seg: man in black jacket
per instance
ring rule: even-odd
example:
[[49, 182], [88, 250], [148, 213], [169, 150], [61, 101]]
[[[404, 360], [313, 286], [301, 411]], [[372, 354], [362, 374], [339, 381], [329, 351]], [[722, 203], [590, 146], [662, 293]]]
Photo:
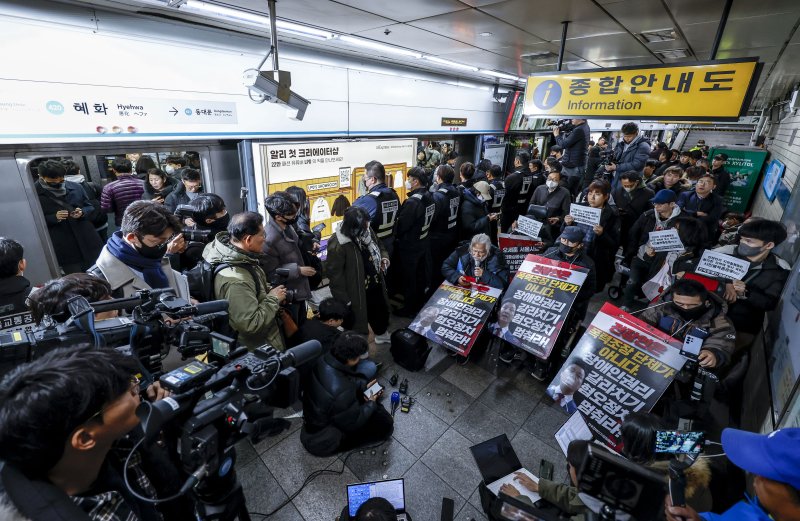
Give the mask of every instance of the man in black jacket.
[[574, 127], [566, 136], [562, 135], [561, 131], [559, 127], [553, 127], [553, 131], [557, 144], [563, 148], [563, 153], [561, 160], [564, 167], [562, 173], [566, 176], [568, 183], [568, 187], [573, 197], [576, 196], [580, 189], [582, 177], [586, 166], [588, 150], [588, 144], [590, 137], [590, 129], [585, 119], [572, 119], [571, 122]]
[[301, 443], [313, 455], [323, 457], [371, 443], [375, 443], [388, 439], [393, 431], [393, 419], [378, 401], [382, 392], [365, 396], [365, 392], [375, 381], [368, 382], [356, 369], [363, 355], [368, 352], [368, 342], [356, 333], [347, 332], [342, 334], [335, 342], [331, 351], [317, 361], [304, 392], [304, 425], [301, 432]]
[[28, 310], [25, 301], [31, 290], [31, 285], [29, 280], [22, 275], [26, 267], [26, 262], [22, 245], [10, 238], [0, 237], [0, 316], [22, 313]]
[[394, 272], [394, 288], [403, 290], [404, 306], [395, 312], [398, 316], [413, 317], [422, 306], [426, 287], [430, 279], [430, 241], [429, 234], [435, 213], [435, 204], [433, 198], [427, 188], [427, 175], [421, 167], [414, 167], [407, 172], [406, 188], [408, 196], [400, 208], [395, 222], [394, 233], [394, 258], [391, 264], [397, 268]]
[[724, 197], [731, 182], [731, 177], [729, 172], [725, 168], [725, 164], [728, 158], [727, 154], [719, 153], [713, 157], [710, 174], [715, 178], [716, 187], [715, 191], [719, 196]]
[[612, 193], [613, 202], [617, 206], [621, 221], [621, 244], [626, 244], [628, 239], [628, 234], [631, 228], [636, 221], [644, 212], [652, 207], [650, 201], [655, 194], [651, 189], [646, 187], [640, 174], [634, 171], [623, 172], [620, 178], [620, 183]]
[[365, 166], [363, 182], [366, 193], [355, 200], [352, 206], [359, 206], [365, 209], [370, 217], [370, 225], [376, 236], [382, 243], [390, 256], [394, 250], [394, 226], [400, 204], [398, 195], [393, 188], [387, 186], [385, 168], [379, 161], [370, 161]]
[[694, 216], [701, 220], [707, 227], [708, 233], [709, 244], [714, 244], [718, 235], [719, 221], [724, 211], [725, 207], [723, 199], [714, 192], [715, 188], [715, 180], [713, 176], [709, 174], [705, 174], [700, 177], [693, 192], [685, 192], [680, 195], [677, 202], [684, 214]]
[[[517, 152], [514, 162], [515, 171], [507, 176], [504, 181], [505, 191], [505, 195], [502, 202], [501, 229], [502, 233], [508, 233], [511, 228], [512, 223], [516, 221], [519, 215], [526, 210], [520, 210], [520, 204], [525, 202], [530, 197], [527, 197], [530, 187], [531, 179], [528, 186], [524, 187], [524, 180], [530, 159], [530, 155], [524, 151]], [[523, 195], [523, 188], [526, 189]]]
[[442, 283], [443, 277], [441, 273], [441, 265], [458, 243], [458, 226], [459, 208], [461, 200], [461, 193], [453, 184], [455, 173], [452, 167], [448, 165], [441, 165], [434, 171], [434, 179], [438, 186], [432, 195], [435, 203], [435, 212], [430, 233], [430, 241], [432, 265], [429, 289], [431, 293]]

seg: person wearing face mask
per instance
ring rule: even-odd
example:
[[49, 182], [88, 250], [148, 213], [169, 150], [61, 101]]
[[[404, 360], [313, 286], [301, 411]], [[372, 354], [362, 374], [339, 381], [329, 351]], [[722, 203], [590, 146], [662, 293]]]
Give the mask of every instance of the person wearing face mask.
[[714, 244], [718, 234], [719, 221], [725, 208], [724, 200], [714, 192], [715, 188], [715, 178], [709, 174], [703, 174], [698, 180], [694, 191], [690, 192], [685, 192], [680, 195], [677, 202], [683, 213], [697, 217], [707, 226], [708, 232], [709, 245]]
[[765, 313], [774, 310], [778, 305], [783, 288], [790, 274], [790, 265], [784, 260], [773, 253], [773, 249], [786, 240], [787, 232], [785, 226], [780, 222], [763, 219], [756, 219], [745, 222], [739, 229], [739, 244], [726, 246], [713, 250], [749, 261], [750, 265], [747, 273], [742, 280], [725, 281], [725, 289], [724, 298], [729, 304], [728, 316], [737, 326], [737, 350], [749, 346], [761, 329]]
[[262, 251], [264, 255], [260, 261], [265, 273], [270, 274], [279, 268], [289, 269], [288, 278], [285, 283], [287, 289], [293, 292], [292, 301], [287, 303], [287, 308], [298, 327], [307, 319], [306, 301], [312, 295], [308, 278], [316, 275], [316, 270], [310, 266], [306, 266], [300, 248], [299, 238], [293, 227], [298, 219], [298, 207], [287, 192], [277, 192], [266, 198], [265, 206], [270, 218], [265, 227], [265, 239]]
[[399, 316], [414, 316], [422, 306], [425, 291], [430, 279], [430, 241], [429, 234], [435, 215], [435, 203], [426, 185], [427, 176], [421, 168], [415, 167], [409, 170], [405, 183], [408, 196], [401, 206], [396, 219], [394, 232], [395, 238], [395, 251], [392, 263], [398, 270], [394, 277], [395, 288], [403, 290], [404, 306], [394, 313]]
[[365, 209], [370, 217], [370, 226], [376, 236], [390, 256], [394, 253], [394, 226], [400, 205], [399, 198], [395, 190], [386, 184], [386, 175], [384, 166], [379, 161], [371, 161], [365, 165], [363, 181], [367, 192], [355, 200], [352, 205]]
[[189, 289], [186, 277], [172, 269], [166, 253], [181, 253], [186, 246], [181, 230], [181, 222], [163, 205], [150, 201], [137, 201], [129, 205], [123, 217], [120, 230], [114, 233], [101, 251], [94, 265], [86, 272], [109, 281], [114, 298], [130, 297], [139, 290], [146, 289], [171, 288], [177, 297], [189, 300]]
[[47, 227], [60, 268], [65, 274], [83, 271], [93, 264], [103, 245], [90, 217], [96, 212], [82, 187], [78, 184], [65, 180], [66, 170], [64, 164], [58, 161], [48, 160], [38, 165], [39, 178], [35, 186]]
[[175, 180], [180, 181], [182, 172], [187, 166], [187, 162], [184, 157], [175, 155], [176, 156], [168, 156], [165, 161], [165, 172]]
[[509, 268], [501, 251], [495, 246], [491, 244], [491, 240], [487, 234], [478, 234], [473, 237], [468, 245], [461, 245], [445, 260], [441, 268], [441, 272], [445, 279], [452, 284], [464, 287], [471, 287], [466, 277], [474, 277], [478, 283], [502, 290], [507, 289], [509, 282]]
[[[489, 213], [490, 202], [485, 199], [473, 182], [474, 168], [471, 163], [463, 163], [460, 169], [460, 175], [461, 183], [458, 187], [461, 197], [458, 220], [459, 220], [458, 241], [466, 241], [478, 234], [490, 234], [493, 228], [496, 228], [496, 223], [499, 216], [495, 213]], [[432, 267], [437, 270], [441, 269], [441, 263]], [[451, 251], [455, 245], [451, 245]]]
[[535, 218], [532, 206], [538, 206], [545, 207], [546, 210], [545, 225], [542, 229], [542, 238], [551, 243], [559, 234], [563, 219], [569, 212], [569, 208], [571, 204], [571, 194], [568, 189], [560, 185], [561, 180], [560, 165], [548, 173], [546, 184], [535, 189], [527, 212], [527, 216], [531, 218]]
[[184, 220], [184, 230], [208, 231], [210, 235], [206, 241], [193, 240], [187, 241], [185, 250], [177, 254], [167, 254], [174, 269], [181, 271], [192, 270], [201, 259], [206, 244], [212, 240], [218, 233], [226, 231], [231, 218], [221, 197], [215, 194], [202, 194], [182, 208], [191, 208], [193, 217]]
[[182, 171], [181, 176], [181, 182], [166, 198], [164, 203], [173, 213], [178, 205], [188, 204], [203, 192], [202, 183], [202, 177], [200, 172], [195, 169], [187, 168]]
[[736, 331], [733, 324], [727, 316], [728, 305], [720, 298], [708, 290], [697, 280], [683, 278], [676, 281], [669, 290], [659, 300], [658, 304], [645, 309], [639, 316], [644, 321], [683, 342], [688, 334], [701, 338], [702, 344], [698, 358], [699, 366], [716, 373], [730, 363], [733, 354], [736, 338]]
[[653, 190], [645, 186], [641, 175], [634, 171], [623, 172], [619, 177], [619, 185], [613, 190], [611, 195], [613, 204], [617, 207], [621, 221], [621, 239], [624, 245], [627, 241], [629, 231], [638, 218], [646, 211], [652, 207], [650, 201], [656, 193]]
[[147, 171], [144, 187], [144, 191], [142, 196], [142, 200], [159, 202], [161, 204], [165, 204], [166, 199], [177, 187], [177, 182], [163, 171], [157, 168], [153, 168]]
[[646, 162], [649, 158], [651, 147], [644, 135], [639, 133], [639, 128], [637, 124], [632, 121], [621, 126], [622, 138], [616, 144], [613, 151], [613, 162], [607, 165], [599, 167], [598, 174], [610, 174], [614, 176], [613, 185], [615, 189], [619, 183], [619, 175], [623, 172], [631, 171], [642, 172]]
[[432, 193], [436, 208], [430, 232], [431, 256], [432, 267], [429, 288], [430, 293], [435, 291], [443, 280], [439, 267], [456, 246], [458, 241], [459, 208], [461, 203], [461, 193], [453, 184], [456, 172], [448, 165], [438, 166], [433, 175], [438, 188]]

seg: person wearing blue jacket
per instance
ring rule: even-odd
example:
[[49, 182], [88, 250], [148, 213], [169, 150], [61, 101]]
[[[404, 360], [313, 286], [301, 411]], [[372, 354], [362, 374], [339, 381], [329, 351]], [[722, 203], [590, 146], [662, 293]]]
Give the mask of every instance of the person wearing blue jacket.
[[666, 513], [668, 521], [793, 521], [800, 519], [800, 428], [784, 428], [765, 435], [728, 428], [722, 432], [722, 447], [728, 459], [737, 466], [754, 475], [753, 485], [755, 497], [747, 497], [722, 514], [698, 513], [688, 506], [673, 506], [670, 497], [666, 497]]
[[619, 183], [619, 174], [632, 170], [637, 172], [642, 173], [647, 160], [648, 160], [651, 149], [647, 139], [644, 135], [639, 133], [639, 128], [637, 124], [633, 122], [622, 124], [622, 139], [617, 142], [614, 148], [612, 163], [599, 168], [597, 173], [605, 175], [613, 175], [613, 188], [617, 187]]

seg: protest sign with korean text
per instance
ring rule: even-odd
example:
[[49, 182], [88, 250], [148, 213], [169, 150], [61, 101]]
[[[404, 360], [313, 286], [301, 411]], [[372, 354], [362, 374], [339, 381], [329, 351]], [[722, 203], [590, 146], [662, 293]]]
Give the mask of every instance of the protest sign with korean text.
[[602, 211], [602, 209], [573, 203], [570, 207], [569, 214], [574, 220], [577, 223], [583, 224], [591, 226], [599, 225]]
[[735, 280], [742, 280], [749, 270], [750, 262], [746, 260], [710, 250], [705, 250], [695, 271], [699, 274], [711, 277]]
[[666, 230], [649, 232], [649, 243], [655, 252], [676, 251], [683, 251], [685, 248], [679, 236], [677, 229], [672, 228]]
[[474, 343], [489, 317], [501, 293], [500, 289], [473, 284], [471, 289], [453, 285], [445, 281], [437, 290], [408, 327], [408, 328], [432, 341], [464, 356], [468, 355]]
[[[630, 412], [651, 410], [687, 360], [680, 354], [681, 342], [607, 302], [600, 310], [548, 388], [547, 394], [566, 403], [571, 399], [577, 406], [573, 408], [582, 414], [595, 438], [618, 451], [621, 449], [620, 426]], [[569, 385], [562, 382], [562, 373], [568, 375], [564, 379]]]
[[541, 253], [544, 249], [544, 244], [543, 242], [530, 237], [512, 234], [499, 233], [498, 236], [498, 245], [512, 274], [515, 273], [521, 264], [527, 256], [532, 253]]
[[504, 297], [498, 313], [498, 321], [490, 326], [494, 335], [543, 359], [549, 356], [566, 319], [570, 309], [587, 276], [588, 270], [579, 266], [569, 264], [535, 255], [528, 255], [519, 268]]
[[517, 223], [517, 231], [531, 237], [538, 238], [543, 224], [540, 222], [525, 216], [519, 216]]

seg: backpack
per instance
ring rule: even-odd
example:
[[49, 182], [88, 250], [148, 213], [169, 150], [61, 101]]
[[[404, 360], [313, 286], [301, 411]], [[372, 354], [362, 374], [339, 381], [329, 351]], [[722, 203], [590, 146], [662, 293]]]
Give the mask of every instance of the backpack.
[[192, 297], [200, 302], [207, 302], [215, 300], [214, 289], [214, 280], [217, 274], [222, 270], [228, 268], [239, 267], [243, 268], [250, 273], [254, 280], [256, 287], [256, 296], [260, 291], [260, 280], [254, 266], [246, 263], [236, 263], [232, 264], [225, 262], [214, 264], [209, 263], [205, 259], [201, 259], [195, 267], [189, 270], [184, 271], [188, 284], [189, 292]]
[[406, 328], [395, 330], [391, 335], [391, 343], [390, 352], [395, 362], [402, 367], [410, 371], [417, 371], [423, 369], [431, 349], [427, 342], [426, 338]]

